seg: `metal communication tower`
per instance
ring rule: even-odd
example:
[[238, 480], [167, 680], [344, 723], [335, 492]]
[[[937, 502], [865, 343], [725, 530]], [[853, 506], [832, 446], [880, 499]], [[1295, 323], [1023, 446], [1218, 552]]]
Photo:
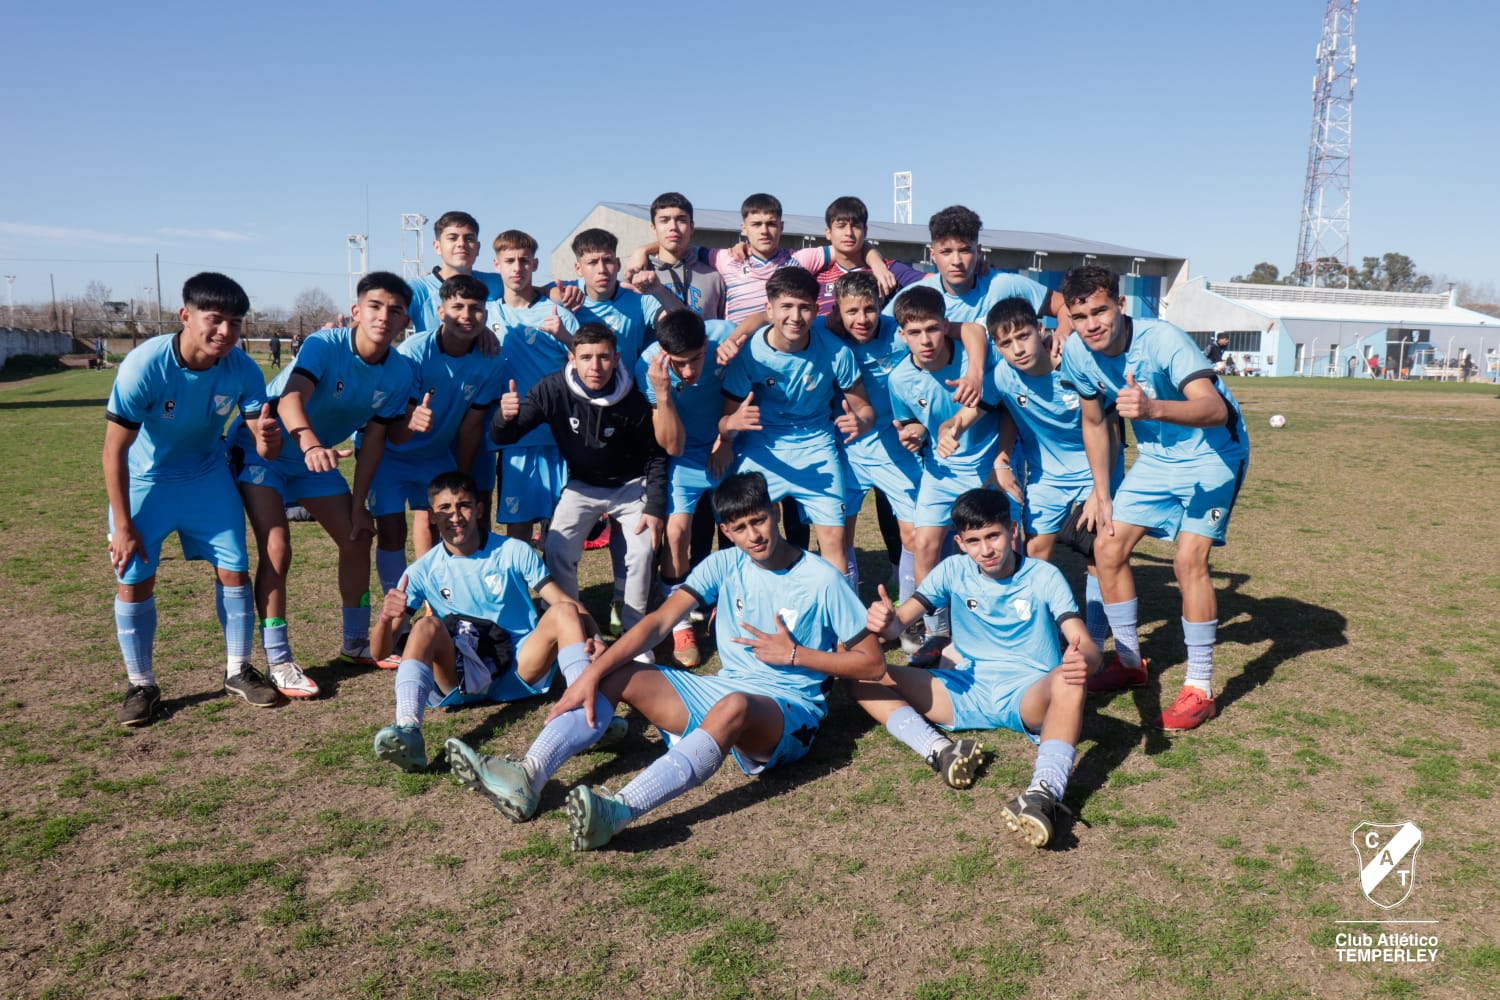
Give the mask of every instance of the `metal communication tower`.
[[[347, 238], [348, 294], [345, 309], [356, 302], [356, 289], [359, 282], [367, 272], [367, 234], [349, 234]], [[356, 254], [358, 259], [358, 264], [356, 270]]]
[[402, 213], [401, 217], [402, 227], [402, 277], [409, 280], [420, 278], [423, 272], [422, 251], [423, 228], [428, 220], [419, 213]]
[[910, 224], [912, 220], [912, 172], [908, 171], [894, 172], [893, 178], [894, 190], [894, 207], [893, 222], [900, 224]]
[[1354, 20], [1358, 0], [1327, 0], [1320, 41], [1316, 50], [1316, 72], [1313, 82], [1313, 121], [1297, 253], [1293, 273], [1298, 284], [1316, 286], [1328, 276], [1319, 273], [1321, 261], [1336, 261], [1346, 285], [1350, 251], [1352, 104], [1356, 82], [1355, 71]]

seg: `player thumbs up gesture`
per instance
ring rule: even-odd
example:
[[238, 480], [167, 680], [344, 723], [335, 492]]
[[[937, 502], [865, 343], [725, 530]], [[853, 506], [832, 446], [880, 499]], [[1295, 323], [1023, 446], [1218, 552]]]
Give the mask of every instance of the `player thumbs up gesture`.
[[1153, 415], [1155, 402], [1136, 382], [1132, 372], [1128, 370], [1125, 373], [1126, 387], [1117, 395], [1116, 404], [1118, 414], [1128, 419], [1156, 419]]
[[408, 426], [412, 433], [424, 433], [430, 430], [432, 426], [434, 415], [430, 405], [433, 395], [433, 390], [429, 389], [425, 394], [418, 406], [413, 409], [408, 418]]
[[558, 311], [558, 307], [555, 303], [552, 307], [551, 315], [545, 318], [540, 327], [542, 331], [554, 337], [558, 337], [564, 328]]
[[516, 383], [513, 378], [509, 383], [508, 391], [502, 395], [500, 402], [500, 414], [503, 421], [508, 422], [515, 419], [519, 412], [520, 398], [516, 388]]
[[408, 577], [403, 575], [397, 587], [387, 591], [381, 609], [381, 619], [392, 622], [400, 622], [408, 612], [407, 597], [406, 592], [408, 584]]
[[842, 413], [835, 419], [835, 425], [839, 432], [844, 435], [844, 439], [846, 443], [852, 442], [858, 438], [861, 432], [860, 422], [846, 397], [842, 402]]
[[731, 413], [724, 429], [734, 433], [745, 431], [758, 431], [762, 429], [760, 421], [759, 407], [754, 404], [754, 391], [752, 390], [735, 410]]
[[1089, 673], [1089, 667], [1086, 656], [1081, 649], [1082, 635], [1075, 634], [1063, 655], [1060, 669], [1064, 680], [1069, 684], [1081, 687], [1085, 684]]
[[264, 459], [274, 459], [279, 455], [282, 444], [282, 428], [276, 413], [275, 400], [269, 400], [262, 408], [253, 428], [257, 451]]
[[891, 630], [892, 623], [898, 624], [896, 617], [896, 610], [883, 583], [878, 586], [879, 600], [869, 605], [866, 629], [880, 638], [892, 638], [899, 629]]

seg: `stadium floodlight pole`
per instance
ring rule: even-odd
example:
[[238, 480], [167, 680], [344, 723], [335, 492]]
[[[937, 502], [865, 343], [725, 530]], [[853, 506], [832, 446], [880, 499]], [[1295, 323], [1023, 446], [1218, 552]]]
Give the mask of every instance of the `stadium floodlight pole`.
[[1403, 333], [1399, 346], [1398, 353], [1398, 365], [1397, 370], [1399, 378], [1405, 379], [1404, 352], [1407, 342], [1408, 344], [1407, 334]]
[[8, 325], [13, 330], [15, 326], [14, 315], [13, 285], [16, 275], [4, 275], [7, 282]]
[[155, 317], [158, 335], [163, 334], [162, 319], [161, 284], [160, 265], [159, 252], [155, 256], [155, 272], [156, 276], [155, 287], [156, 291], [155, 300]]

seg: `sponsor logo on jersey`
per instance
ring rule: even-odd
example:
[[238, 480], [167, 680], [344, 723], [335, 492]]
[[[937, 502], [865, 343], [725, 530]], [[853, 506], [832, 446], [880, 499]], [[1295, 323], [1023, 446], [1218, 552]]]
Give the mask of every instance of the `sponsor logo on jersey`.
[[1017, 404], [1022, 408], [1027, 407], [1029, 401], [1027, 395], [1021, 394], [1016, 397]]
[[452, 596], [452, 592], [450, 588], [444, 587], [445, 588], [440, 588], [439, 593], [442, 599], [445, 601], [451, 602]]
[[1213, 508], [1208, 513], [1208, 517], [1211, 523], [1216, 524], [1223, 518], [1223, 512], [1221, 508]]
[[341, 380], [335, 382], [334, 398], [341, 398], [346, 384]]
[[971, 611], [976, 611], [978, 607], [978, 601], [971, 598], [965, 601], [966, 607]]
[[569, 417], [569, 424], [573, 432], [576, 433], [579, 431], [580, 421], [578, 417]]
[[774, 388], [777, 384], [777, 380], [773, 377], [768, 376], [764, 381], [764, 384], [768, 387]]
[[928, 400], [925, 398], [919, 398], [917, 401], [918, 406], [925, 409], [928, 405]]
[[176, 406], [174, 400], [166, 400], [163, 405], [163, 414], [164, 418], [170, 420], [175, 419], [175, 412]]

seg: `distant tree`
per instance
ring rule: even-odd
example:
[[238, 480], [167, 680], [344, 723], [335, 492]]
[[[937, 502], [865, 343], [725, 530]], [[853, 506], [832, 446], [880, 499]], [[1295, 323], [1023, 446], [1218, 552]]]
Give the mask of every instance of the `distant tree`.
[[[1354, 287], [1352, 283], [1354, 272], [1352, 268], [1346, 268], [1339, 259], [1332, 257], [1320, 257], [1312, 268], [1304, 264], [1287, 275], [1285, 283], [1291, 285], [1315, 285], [1321, 288], [1337, 288]], [[1308, 280], [1310, 272], [1316, 276], [1316, 281]]]
[[300, 324], [303, 329], [316, 329], [337, 316], [337, 309], [331, 296], [324, 290], [317, 288], [303, 290], [294, 300], [291, 318], [292, 324]]
[[89, 281], [78, 303], [78, 308], [83, 314], [94, 317], [103, 317], [108, 311], [105, 304], [111, 300], [111, 289], [98, 279]]
[[1388, 252], [1380, 257], [1366, 256], [1358, 270], [1350, 269], [1350, 287], [1368, 290], [1403, 292], [1428, 292], [1433, 286], [1433, 277], [1420, 273], [1412, 259], [1402, 253]]
[[1241, 283], [1264, 284], [1280, 284], [1284, 282], [1280, 276], [1279, 269], [1273, 264], [1264, 261], [1256, 264], [1249, 274], [1236, 276], [1231, 279], [1232, 282]]

